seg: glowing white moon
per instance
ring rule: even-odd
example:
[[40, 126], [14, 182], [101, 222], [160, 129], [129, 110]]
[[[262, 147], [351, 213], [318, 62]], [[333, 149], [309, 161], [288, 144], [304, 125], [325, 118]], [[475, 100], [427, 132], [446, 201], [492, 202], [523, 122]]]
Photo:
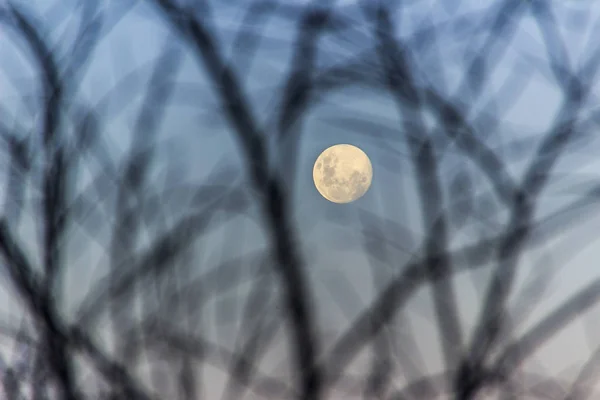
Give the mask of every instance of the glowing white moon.
[[364, 195], [370, 187], [373, 174], [372, 165], [368, 156], [360, 148], [347, 144], [338, 144], [325, 149], [316, 160], [313, 169], [313, 178], [315, 186], [321, 195], [328, 200], [335, 203], [348, 203], [356, 200]]

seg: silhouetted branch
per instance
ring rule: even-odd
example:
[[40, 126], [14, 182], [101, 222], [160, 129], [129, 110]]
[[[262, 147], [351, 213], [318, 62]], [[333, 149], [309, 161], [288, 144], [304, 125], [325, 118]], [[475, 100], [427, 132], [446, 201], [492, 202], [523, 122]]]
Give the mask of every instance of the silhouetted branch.
[[[418, 184], [418, 191], [422, 207], [423, 226], [426, 232], [425, 256], [428, 261], [425, 266], [432, 285], [436, 316], [446, 367], [451, 368], [458, 362], [463, 340], [453, 284], [450, 279], [439, 279], [444, 270], [452, 270], [452, 260], [441, 255], [435, 256], [439, 248], [448, 248], [448, 226], [440, 181], [439, 168], [434, 151], [433, 144], [426, 131], [425, 125], [420, 116], [405, 115], [403, 109], [417, 109], [422, 105], [421, 93], [413, 86], [405, 55], [393, 40], [390, 16], [384, 8], [380, 7], [375, 11], [377, 15], [376, 26], [380, 48], [380, 57], [385, 70], [390, 91], [394, 96], [400, 113], [404, 114], [403, 120], [410, 120], [419, 133], [419, 138], [409, 137], [407, 139]], [[411, 127], [405, 126], [405, 130], [409, 131]]]
[[301, 267], [302, 263], [295, 249], [295, 241], [292, 237], [292, 228], [287, 207], [287, 199], [280, 181], [269, 173], [265, 142], [257, 123], [251, 113], [251, 109], [233, 72], [223, 60], [211, 34], [201, 22], [190, 17], [169, 0], [155, 0], [153, 1], [181, 34], [192, 43], [212, 79], [230, 120], [236, 131], [236, 137], [241, 145], [246, 159], [252, 184], [261, 197], [261, 204], [277, 261], [277, 265], [284, 287], [284, 301], [289, 312], [292, 326], [291, 333], [294, 345], [294, 353], [302, 383], [302, 398], [309, 399], [318, 398], [321, 387], [319, 374], [315, 367], [316, 349], [317, 342], [314, 331], [310, 304], [310, 296]]
[[[600, 114], [591, 106], [600, 53], [590, 39], [583, 64], [573, 58], [570, 37], [562, 33], [562, 23], [552, 2], [497, 0], [484, 7], [448, 0], [430, 10], [416, 2], [295, 2], [257, 0], [250, 3], [168, 0], [105, 2], [76, 0], [45, 5], [7, 0], [0, 7], [0, 20], [9, 50], [0, 83], [8, 94], [0, 106], [0, 144], [4, 161], [4, 206], [0, 221], [0, 253], [6, 314], [0, 322], [0, 382], [8, 398], [142, 400], [209, 397], [218, 389], [225, 400], [234, 400], [247, 395], [315, 400], [327, 397], [409, 399], [441, 397], [470, 400], [488, 395], [508, 400], [524, 397], [571, 400], [589, 397], [598, 374], [596, 350], [571, 381], [556, 377], [533, 359], [539, 349], [598, 304], [600, 285], [591, 274], [585, 286], [526, 329], [561, 271], [595, 238], [582, 228], [597, 210], [600, 188], [591, 151]], [[298, 169], [321, 144], [363, 139], [377, 175], [368, 196], [352, 204], [336, 206], [312, 198]], [[536, 117], [545, 132], [514, 122], [513, 107], [527, 97], [538, 74], [564, 98], [555, 115]], [[136, 37], [135, 48], [110, 51], [113, 39], [121, 44], [146, 30], [165, 42], [162, 50]], [[539, 30], [545, 49], [522, 51], [520, 40], [531, 26]], [[268, 56], [282, 54], [275, 71], [254, 94], [256, 72], [271, 72], [274, 64], [259, 52], [269, 45]], [[330, 223], [344, 235], [335, 249], [321, 226]], [[221, 114], [228, 124], [241, 162], [229, 151], [230, 138], [221, 135]], [[276, 99], [263, 122], [253, 99]], [[350, 258], [349, 269], [335, 264], [338, 250]], [[276, 22], [288, 27], [281, 35], [269, 33]], [[596, 347], [596, 329], [587, 332], [589, 348]], [[438, 356], [442, 362], [442, 373], [429, 371]], [[214, 368], [225, 378], [213, 388]], [[148, 60], [128, 66], [127, 58]]]

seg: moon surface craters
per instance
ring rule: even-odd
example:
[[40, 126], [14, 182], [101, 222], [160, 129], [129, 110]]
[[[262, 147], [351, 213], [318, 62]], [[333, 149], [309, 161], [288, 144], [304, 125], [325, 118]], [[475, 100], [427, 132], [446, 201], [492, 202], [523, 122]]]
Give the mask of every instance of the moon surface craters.
[[326, 149], [318, 158], [314, 166], [313, 175], [316, 187], [323, 197], [333, 202], [340, 203], [347, 203], [355, 200], [363, 196], [370, 187], [372, 176], [372, 167], [370, 161], [364, 152], [355, 146], [340, 144]]

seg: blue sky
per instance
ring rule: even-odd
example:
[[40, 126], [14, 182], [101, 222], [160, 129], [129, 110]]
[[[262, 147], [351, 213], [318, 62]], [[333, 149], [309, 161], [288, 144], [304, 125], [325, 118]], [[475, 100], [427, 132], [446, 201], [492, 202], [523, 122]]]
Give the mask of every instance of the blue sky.
[[[330, 297], [341, 293], [332, 287], [345, 278], [361, 296], [359, 304], [366, 305], [375, 295], [367, 259], [360, 245], [359, 220], [367, 210], [407, 228], [403, 243], [406, 251], [397, 251], [398, 266], [408, 259], [410, 250], [418, 247], [423, 228], [419, 223], [418, 205], [406, 150], [397, 137], [402, 135], [396, 108], [391, 97], [363, 88], [350, 88], [327, 96], [308, 116], [304, 122], [296, 186], [295, 213], [304, 253], [322, 310], [321, 318], [327, 329], [341, 330], [350, 316], [341, 314]], [[128, 146], [136, 112], [154, 59], [161, 53], [166, 42], [174, 40], [161, 20], [141, 4], [116, 26], [94, 53], [93, 62], [83, 81], [79, 95], [94, 104], [127, 73], [145, 65], [129, 90], [117, 94], [109, 107], [110, 123], [103, 129], [116, 159]], [[184, 61], [180, 69], [176, 97], [181, 103], [169, 111], [161, 127], [160, 157], [176, 157], [185, 180], [200, 182], [221, 159], [240, 167], [239, 153], [228, 125], [218, 110], [218, 101], [201, 68], [183, 45]], [[511, 42], [505, 58], [498, 64], [483, 97], [482, 104], [501, 87], [507, 77], [527, 86], [503, 119], [497, 135], [489, 138], [494, 148], [504, 149], [508, 158], [520, 150], [524, 156], [549, 125], [561, 99], [548, 69], [542, 40], [531, 18], [525, 17]], [[580, 287], [598, 276], [596, 261], [600, 255], [593, 244], [573, 255], [569, 250], [594, 233], [600, 220], [592, 214], [574, 229], [565, 233], [565, 244], [549, 243], [543, 251], [533, 252], [523, 259], [523, 271], [552, 267], [554, 261], [559, 271], [547, 299], [523, 326], [529, 326]], [[374, 183], [365, 198], [346, 206], [333, 205], [320, 198], [311, 181], [312, 163], [322, 149], [339, 142], [357, 144], [373, 159]], [[239, 71], [256, 112], [262, 120], [269, 120], [277, 100], [280, 81], [289, 66], [290, 43], [295, 34], [291, 20], [276, 17], [264, 27], [265, 39], [250, 70]], [[479, 33], [466, 23], [464, 41], [446, 40], [437, 57], [413, 49], [421, 73], [442, 93], [449, 94], [455, 91], [470, 55], [480, 47], [487, 32], [484, 24]], [[28, 116], [19, 96], [24, 92], [36, 92], [32, 72], [4, 29], [0, 27], [0, 105], [23, 125], [34, 128], [37, 121]], [[589, 0], [553, 2], [573, 64], [586, 60], [598, 34], [600, 6]], [[560, 372], [568, 365], [579, 364], [589, 350], [578, 322], [540, 351], [540, 362], [550, 370]], [[431, 372], [440, 368], [440, 354], [427, 291], [423, 289], [407, 307], [414, 328], [422, 342], [419, 347]], [[72, 255], [67, 288], [69, 301], [75, 303], [86, 294], [90, 284], [104, 273], [101, 248], [90, 242], [85, 253]], [[361, 20], [353, 2], [347, 2], [345, 15], [356, 19], [350, 31], [342, 37], [329, 37], [322, 41], [323, 64], [341, 61], [369, 43], [369, 26]], [[27, 2], [32, 10], [39, 10], [41, 23], [47, 25], [59, 53], [66, 55], [77, 21], [57, 25], [53, 20], [62, 14], [48, 5], [62, 4], [66, 11], [74, 1], [53, 2], [38, 0]], [[400, 36], [406, 36], [426, 18], [441, 22], [452, 18], [439, 1], [416, 1], [402, 17]], [[481, 272], [475, 279], [464, 276], [456, 280], [463, 316], [468, 326], [477, 315], [479, 302], [485, 286]], [[244, 7], [231, 7], [215, 2], [216, 26], [227, 56], [231, 57], [232, 28], [236, 27]], [[572, 173], [597, 175], [600, 166], [593, 160], [597, 141], [591, 141], [586, 152], [569, 153], [556, 169]], [[240, 217], [228, 223], [232, 230], [245, 229], [249, 234], [244, 245], [248, 250], [265, 245], [258, 226], [251, 217]], [[205, 255], [208, 261], [221, 256], [224, 231], [217, 231], [206, 239], [215, 250]], [[540, 215], [567, 203], [569, 197], [547, 196]], [[34, 221], [30, 218], [23, 226], [22, 238], [34, 252]], [[464, 157], [450, 155], [444, 161], [448, 178], [464, 163]], [[456, 245], [476, 239], [479, 232], [466, 229], [452, 238]], [[459, 14], [483, 7], [483, 1], [460, 1]], [[525, 163], [512, 163], [509, 170], [518, 177]], [[380, 132], [372, 132], [355, 121], [361, 119]], [[286, 356], [277, 350], [269, 362], [274, 363]], [[16, 75], [22, 77], [16, 85], [9, 80]], [[591, 315], [600, 316], [600, 308], [596, 307]], [[531, 137], [529, 145], [517, 145]], [[594, 109], [595, 99], [591, 99], [589, 109]]]

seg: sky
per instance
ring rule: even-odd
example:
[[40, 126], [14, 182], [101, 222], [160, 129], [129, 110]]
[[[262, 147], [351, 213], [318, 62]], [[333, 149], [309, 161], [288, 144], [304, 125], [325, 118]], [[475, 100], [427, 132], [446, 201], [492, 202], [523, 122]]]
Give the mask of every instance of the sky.
[[[313, 107], [303, 123], [297, 176], [294, 182], [294, 216], [303, 252], [319, 308], [319, 316], [327, 337], [334, 339], [355, 315], [374, 298], [378, 290], [362, 245], [360, 223], [373, 214], [388, 219], [398, 232], [402, 248], [391, 250], [400, 267], [419, 246], [424, 228], [420, 225], [419, 206], [407, 151], [401, 141], [400, 118], [392, 98], [360, 86], [331, 93]], [[127, 77], [127, 84], [121, 92], [114, 92], [106, 113], [112, 117], [103, 131], [112, 156], [118, 161], [129, 145], [138, 107], [154, 61], [174, 38], [151, 10], [141, 2], [106, 37], [96, 51], [77, 95], [95, 104]], [[218, 101], [198, 62], [183, 45], [183, 60], [174, 97], [177, 105], [169, 110], [161, 126], [159, 157], [178, 161], [172, 172], [180, 181], [202, 182], [216, 166], [228, 163], [240, 168], [242, 163], [232, 132], [218, 109]], [[540, 135], [547, 129], [561, 101], [548, 65], [542, 39], [531, 17], [524, 17], [511, 41], [505, 57], [496, 66], [483, 95], [482, 105], [504, 87], [507, 78], [523, 91], [504, 117], [498, 134], [487, 139], [508, 157], [526, 160]], [[563, 235], [564, 243], [550, 243], [525, 257], [517, 288], [525, 284], [527, 271], [536, 275], [540, 269], [556, 268], [557, 274], [545, 300], [523, 324], [521, 330], [531, 326], [545, 314], [598, 275], [596, 262], [600, 255], [591, 237], [600, 221], [593, 212]], [[348, 205], [334, 205], [319, 196], [312, 182], [312, 163], [323, 149], [336, 143], [349, 143], [359, 146], [372, 158], [374, 173], [373, 186], [363, 198]], [[290, 65], [290, 44], [295, 36], [292, 20], [275, 17], [262, 26], [265, 38], [251, 67], [237, 72], [243, 78], [256, 114], [264, 121], [272, 120], [281, 80]], [[411, 49], [423, 76], [444, 95], [453, 93], [461, 80], [467, 62], [480, 48], [487, 34], [486, 24], [464, 24], [443, 34], [461, 35], [464, 40], [443, 40], [437, 56], [432, 52], [419, 53], [416, 43]], [[6, 29], [0, 26], [0, 97], [1, 117], [17, 121], [32, 131], [40, 121], [27, 113], [27, 102], [35, 105], [35, 99], [22, 99], [23, 92], [33, 96], [37, 89], [34, 72]], [[594, 47], [599, 28], [600, 5], [590, 0], [572, 0], [552, 3], [574, 65], [585, 61]], [[107, 269], [101, 246], [73, 235], [65, 300], [66, 318]], [[254, 218], [240, 215], [206, 237], [205, 261], [198, 268], [207, 268], [228, 251], [230, 256], [264, 246], [266, 240]], [[539, 364], [552, 373], [576, 374], [570, 365], [580, 365], [591, 349], [585, 341], [583, 322], [577, 321], [538, 352]], [[362, 20], [353, 0], [338, 5], [353, 23], [344, 36], [328, 36], [320, 42], [320, 60], [323, 66], [342, 61], [369, 45], [369, 26]], [[410, 322], [420, 341], [418, 348], [429, 372], [438, 371], [442, 366], [428, 290], [422, 289], [407, 306]], [[409, 12], [402, 14], [398, 36], [405, 37], [428, 20], [442, 22], [487, 5], [476, 0], [412, 1]], [[66, 57], [78, 23], [75, 17], [57, 24], [76, 1], [19, 0], [36, 12], [59, 53]], [[600, 168], [594, 156], [599, 143], [592, 140], [584, 152], [571, 152], [557, 165], [557, 170], [576, 174], [551, 189], [565, 192], [581, 178], [597, 175]], [[219, 40], [228, 58], [241, 56], [231, 49], [233, 33], [240, 21], [246, 2], [221, 2], [213, 7]], [[459, 303], [466, 329], [477, 319], [486, 275], [478, 272], [474, 277], [463, 275], [454, 282], [460, 293]], [[36, 243], [35, 217], [28, 215], [20, 233], [28, 249], [34, 254]], [[572, 197], [552, 193], [543, 199], [540, 217], [567, 203]], [[234, 321], [231, 330], [206, 329], [209, 338], [231, 345], [240, 321]], [[276, 370], [287, 357], [281, 342], [265, 359], [265, 368]], [[444, 161], [444, 177], [450, 180], [465, 160], [454, 151]], [[455, 245], [475, 240], [482, 231], [468, 229], [452, 234]], [[19, 319], [18, 307], [10, 304], [11, 292], [0, 292], [0, 298], [12, 320]], [[352, 301], [345, 292], [349, 284], [354, 289], [356, 305], [341, 312], [337, 304]], [[497, 229], [499, 222], [482, 214], [480, 224], [483, 231]], [[526, 163], [517, 161], [508, 166], [512, 175], [518, 177]], [[225, 244], [231, 235], [237, 235], [239, 247], [232, 253]], [[396, 271], [380, 267], [379, 281], [389, 279]], [[95, 173], [93, 169], [82, 177], [81, 185]], [[241, 173], [233, 182], [242, 186], [245, 178]], [[598, 306], [588, 315], [600, 317]], [[164, 179], [164, 171], [154, 171], [156, 177]], [[485, 121], [479, 121], [481, 132], [485, 135]], [[137, 76], [126, 75], [137, 69], [141, 71]], [[591, 99], [589, 109], [594, 110], [595, 98]], [[214, 315], [207, 314], [207, 327]], [[208, 374], [216, 381], [217, 371]]]

